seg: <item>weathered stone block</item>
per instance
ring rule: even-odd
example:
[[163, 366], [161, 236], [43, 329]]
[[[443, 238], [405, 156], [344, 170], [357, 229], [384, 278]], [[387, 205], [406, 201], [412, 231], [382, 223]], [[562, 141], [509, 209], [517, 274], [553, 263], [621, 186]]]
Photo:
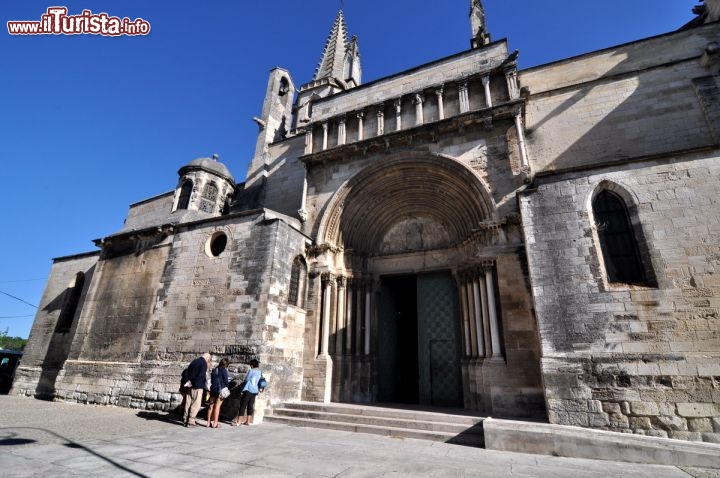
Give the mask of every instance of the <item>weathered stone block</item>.
[[602, 413], [588, 413], [589, 425], [590, 427], [599, 428], [604, 428], [610, 426], [610, 420], [608, 414]]
[[568, 412], [568, 421], [567, 425], [585, 427], [589, 426], [589, 414], [585, 412]]
[[711, 417], [720, 415], [720, 404], [706, 403], [677, 403], [678, 415], [685, 417]]
[[659, 415], [659, 412], [657, 404], [653, 402], [630, 402], [631, 415], [650, 416], [655, 416]]
[[647, 430], [653, 428], [649, 417], [629, 417], [629, 424], [630, 428], [635, 429], [643, 429]]
[[713, 424], [710, 418], [688, 418], [687, 420], [688, 430], [692, 432], [713, 432]]
[[686, 420], [680, 417], [674, 416], [658, 416], [652, 420], [652, 422], [656, 428], [664, 430], [683, 431], [687, 431], [688, 429]]
[[602, 410], [607, 413], [620, 414], [621, 412], [621, 407], [619, 403], [611, 402], [602, 402]]

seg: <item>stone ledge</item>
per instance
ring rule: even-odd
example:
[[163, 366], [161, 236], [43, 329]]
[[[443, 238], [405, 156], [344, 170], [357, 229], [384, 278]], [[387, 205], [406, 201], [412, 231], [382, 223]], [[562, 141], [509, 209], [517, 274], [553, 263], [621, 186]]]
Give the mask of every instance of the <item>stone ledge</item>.
[[497, 450], [567, 457], [622, 461], [635, 463], [720, 468], [720, 444], [699, 443], [598, 430], [586, 429], [577, 427], [487, 418], [484, 422], [485, 447], [490, 450]]

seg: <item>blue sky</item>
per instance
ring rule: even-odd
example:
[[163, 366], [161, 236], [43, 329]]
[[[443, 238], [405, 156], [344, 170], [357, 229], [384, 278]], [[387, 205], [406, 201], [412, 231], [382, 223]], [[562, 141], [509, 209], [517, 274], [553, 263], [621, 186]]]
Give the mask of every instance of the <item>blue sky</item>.
[[[340, 3], [336, 0], [253, 2], [224, 0], [159, 2], [146, 0], [41, 2], [34, 0], [2, 0], [0, 42], [0, 157], [2, 161], [4, 201], [0, 201], [0, 213], [4, 226], [0, 241], [0, 331], [27, 338], [54, 258], [95, 250], [92, 239], [108, 236], [121, 228], [130, 204], [175, 188], [178, 169], [192, 159], [217, 153], [239, 182], [243, 180], [253, 151], [257, 127], [250, 119], [260, 113], [269, 70], [277, 65], [288, 69], [297, 86], [310, 81]], [[519, 65], [526, 68], [675, 30], [692, 19], [691, 9], [699, 0], [607, 0], [602, 2], [569, 0], [483, 0], [492, 40], [507, 38], [510, 48], [520, 50]], [[469, 48], [469, 0], [344, 0], [344, 12], [350, 34], [358, 35], [365, 83]], [[6, 21], [39, 20], [49, 6], [67, 6], [69, 14], [79, 15], [84, 9], [130, 19], [142, 18], [151, 24], [150, 35], [131, 37], [72, 35], [13, 36], [7, 33]]]

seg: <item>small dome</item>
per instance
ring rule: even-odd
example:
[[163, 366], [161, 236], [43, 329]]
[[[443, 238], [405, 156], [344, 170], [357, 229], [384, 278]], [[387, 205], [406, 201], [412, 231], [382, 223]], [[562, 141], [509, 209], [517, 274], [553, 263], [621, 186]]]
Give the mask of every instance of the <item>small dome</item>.
[[185, 166], [182, 167], [177, 173], [182, 176], [191, 171], [196, 170], [203, 170], [219, 176], [234, 184], [234, 178], [226, 166], [222, 163], [215, 159], [209, 158], [198, 158], [191, 161]]

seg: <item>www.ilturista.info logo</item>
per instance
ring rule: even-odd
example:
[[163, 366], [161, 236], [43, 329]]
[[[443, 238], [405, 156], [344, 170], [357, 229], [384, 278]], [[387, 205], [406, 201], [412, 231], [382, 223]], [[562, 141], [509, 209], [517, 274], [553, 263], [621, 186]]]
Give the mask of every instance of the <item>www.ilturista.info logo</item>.
[[94, 14], [89, 10], [85, 10], [79, 15], [67, 15], [67, 7], [49, 7], [46, 14], [42, 15], [40, 21], [7, 21], [8, 32], [12, 35], [36, 35], [51, 34], [60, 35], [89, 34], [110, 36], [131, 35], [147, 35], [150, 31], [150, 24], [141, 18], [131, 21], [130, 19], [111, 16], [105, 13]]

